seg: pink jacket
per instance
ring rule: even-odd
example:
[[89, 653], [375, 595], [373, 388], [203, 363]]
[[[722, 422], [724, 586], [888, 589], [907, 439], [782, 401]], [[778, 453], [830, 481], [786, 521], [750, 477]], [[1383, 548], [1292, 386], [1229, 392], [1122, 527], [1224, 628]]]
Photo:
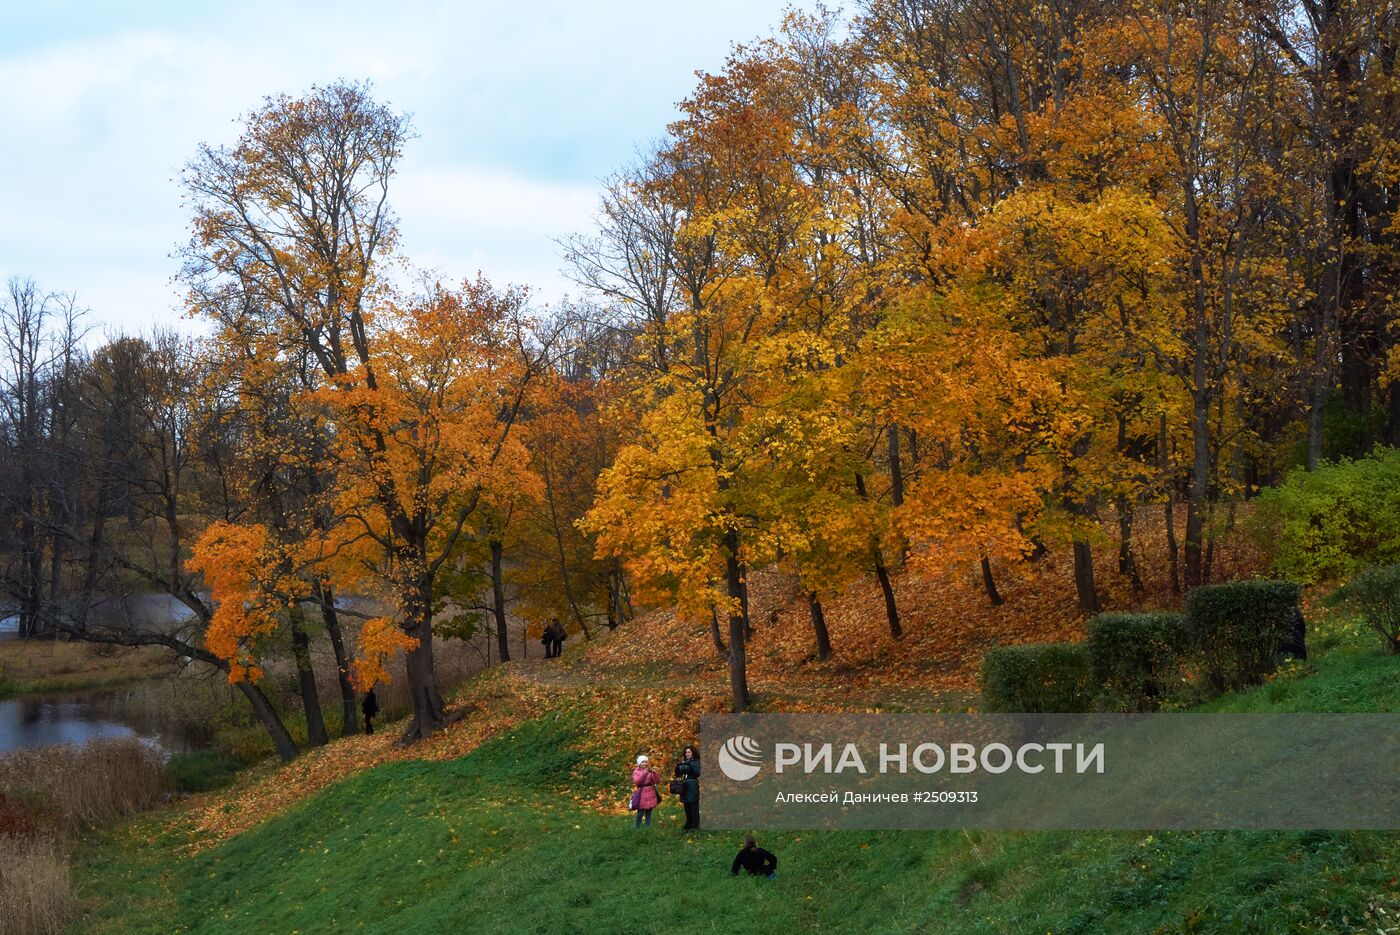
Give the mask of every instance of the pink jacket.
[[633, 770], [632, 779], [633, 783], [640, 791], [638, 802], [638, 810], [654, 809], [659, 803], [659, 796], [656, 786], [659, 781], [659, 775], [649, 768], [637, 767]]

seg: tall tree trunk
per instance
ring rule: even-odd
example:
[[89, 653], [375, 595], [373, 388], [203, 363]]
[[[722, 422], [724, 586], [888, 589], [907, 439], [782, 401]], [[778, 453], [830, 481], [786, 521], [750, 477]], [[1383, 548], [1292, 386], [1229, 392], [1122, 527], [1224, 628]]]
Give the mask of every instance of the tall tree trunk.
[[1134, 517], [1132, 501], [1125, 495], [1119, 495], [1116, 499], [1115, 509], [1117, 513], [1119, 532], [1118, 563], [1119, 573], [1127, 576], [1135, 593], [1141, 594], [1144, 589], [1137, 567], [1132, 541], [1133, 521]]
[[1185, 541], [1184, 545], [1185, 583], [1188, 588], [1198, 586], [1203, 582], [1204, 522], [1205, 517], [1210, 464], [1209, 445], [1209, 415], [1204, 394], [1194, 394], [1193, 409], [1193, 456], [1187, 508]]
[[823, 609], [816, 592], [808, 592], [809, 613], [817, 646], [817, 660], [826, 660], [831, 656], [832, 650]]
[[1400, 381], [1392, 381], [1389, 387], [1387, 395], [1388, 404], [1387, 435], [1386, 433], [1387, 444], [1393, 447], [1400, 447]]
[[1090, 544], [1086, 541], [1077, 540], [1073, 542], [1074, 574], [1079, 608], [1087, 613], [1096, 614], [1100, 609], [1095, 583]]
[[493, 609], [500, 661], [510, 662], [510, 655], [508, 640], [502, 565], [503, 545], [499, 539], [492, 539], [490, 543], [491, 561], [491, 575], [493, 598]]
[[[893, 506], [897, 509], [903, 506], [905, 497], [903, 472], [901, 462], [901, 450], [899, 428], [892, 423], [887, 430], [887, 444], [891, 475], [891, 498]], [[900, 565], [907, 563], [908, 555], [908, 542], [901, 536], [899, 542]]]
[[728, 657], [728, 649], [724, 641], [718, 619], [716, 610], [712, 607], [711, 618], [711, 636], [718, 655], [722, 657]]
[[745, 565], [741, 565], [740, 570], [741, 613], [743, 620], [746, 641], [751, 641], [754, 634], [750, 613], [748, 580], [749, 568]]
[[64, 541], [61, 535], [56, 533], [50, 537], [50, 562], [48, 596], [44, 602], [46, 616], [49, 618], [45, 628], [50, 634], [56, 633], [58, 628], [58, 615], [62, 612], [60, 601], [63, 595], [62, 568], [64, 549]]
[[83, 567], [83, 577], [74, 627], [80, 633], [86, 629], [88, 615], [95, 595], [98, 572], [98, 560], [104, 534], [105, 524], [106, 498], [99, 489], [96, 512], [86, 546]]
[[316, 588], [315, 596], [321, 608], [322, 619], [332, 646], [337, 669], [337, 679], [341, 702], [342, 718], [341, 737], [360, 733], [355, 691], [350, 676], [350, 663], [335, 604], [334, 590], [328, 585], [321, 585]]
[[902, 627], [890, 579], [878, 546], [873, 549], [874, 569], [882, 591], [890, 634], [893, 639], [900, 639], [902, 635]]
[[405, 744], [424, 739], [448, 723], [444, 702], [437, 685], [434, 666], [432, 620], [432, 580], [420, 580], [405, 596], [403, 611], [403, 633], [418, 643], [405, 654], [407, 681], [413, 715], [400, 741]]
[[1209, 406], [1211, 401], [1210, 362], [1212, 353], [1204, 254], [1194, 172], [1188, 172], [1184, 187], [1186, 231], [1190, 245], [1190, 262], [1193, 292], [1191, 344], [1191, 372], [1189, 386], [1192, 404], [1192, 437], [1193, 453], [1188, 497], [1184, 551], [1186, 586], [1193, 587], [1202, 583], [1204, 516], [1209, 488], [1210, 458]]
[[[870, 550], [874, 569], [883, 594], [888, 624], [892, 638], [897, 639], [902, 638], [902, 628], [893, 590], [877, 536], [872, 535], [870, 541]], [[863, 477], [858, 471], [855, 476], [855, 484], [858, 496], [865, 501], [869, 499]]]
[[730, 600], [729, 631], [729, 648], [731, 695], [733, 713], [742, 713], [748, 707], [748, 693], [745, 650], [745, 620], [738, 608], [742, 598], [741, 566], [738, 557], [738, 533], [732, 529], [725, 534], [727, 594]]
[[34, 508], [34, 498], [25, 496], [25, 512], [20, 522], [20, 566], [22, 578], [19, 602], [18, 637], [28, 639], [38, 634], [42, 588], [41, 581], [42, 556], [39, 550], [35, 525], [31, 512]]
[[282, 763], [289, 763], [297, 757], [299, 752], [295, 743], [270, 702], [258, 686], [246, 680], [242, 680], [235, 684], [249, 702], [256, 716], [272, 740], [275, 750]]
[[1174, 493], [1171, 478], [1170, 456], [1168, 446], [1167, 418], [1164, 412], [1159, 419], [1159, 462], [1165, 488], [1164, 519], [1168, 556], [1171, 589], [1173, 594], [1179, 594], [1181, 590], [1178, 550], [1174, 520]]
[[612, 591], [615, 608], [619, 622], [624, 622], [634, 616], [626, 586], [625, 576], [619, 559], [614, 556], [610, 562], [610, 586]]
[[293, 604], [288, 612], [294, 662], [297, 673], [298, 687], [306, 720], [308, 743], [313, 746], [323, 746], [329, 741], [319, 700], [315, 676], [309, 650], [309, 636], [306, 629], [304, 611], [300, 604]]
[[983, 584], [987, 596], [992, 606], [999, 606], [1005, 603], [996, 586], [990, 561], [988, 556], [984, 554], [981, 558], [980, 565]]
[[1306, 467], [1308, 471], [1315, 471], [1323, 457], [1324, 419], [1325, 406], [1331, 382], [1332, 368], [1326, 360], [1328, 340], [1324, 335], [1320, 334], [1315, 337], [1318, 347], [1314, 355], [1312, 380], [1308, 393], [1309, 400], [1307, 414], [1307, 446]]

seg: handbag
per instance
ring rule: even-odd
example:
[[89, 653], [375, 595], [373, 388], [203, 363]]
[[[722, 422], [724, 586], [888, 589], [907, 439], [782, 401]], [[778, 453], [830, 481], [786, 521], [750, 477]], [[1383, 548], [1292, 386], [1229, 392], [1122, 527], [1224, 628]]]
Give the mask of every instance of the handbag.
[[639, 808], [641, 789], [636, 787], [629, 798], [628, 807], [628, 811], [637, 811]]
[[677, 778], [671, 780], [668, 785], [668, 789], [670, 794], [679, 796], [684, 794], [685, 790], [685, 779]]

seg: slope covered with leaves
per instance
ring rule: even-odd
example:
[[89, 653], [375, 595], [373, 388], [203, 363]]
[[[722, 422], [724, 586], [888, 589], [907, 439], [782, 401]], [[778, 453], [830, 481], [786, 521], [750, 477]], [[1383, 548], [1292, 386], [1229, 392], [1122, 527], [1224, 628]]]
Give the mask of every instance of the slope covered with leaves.
[[[1342, 832], [1254, 833], [1043, 833], [875, 832], [771, 833], [761, 837], [781, 860], [777, 881], [731, 878], [726, 871], [738, 838], [725, 832], [679, 835], [679, 808], [668, 800], [651, 832], [634, 832], [628, 817], [579, 804], [593, 792], [616, 791], [622, 772], [608, 746], [625, 741], [595, 723], [602, 710], [570, 707], [575, 696], [560, 687], [528, 700], [547, 707], [458, 758], [388, 761], [329, 786], [278, 816], [191, 855], [183, 850], [191, 828], [166, 816], [146, 817], [95, 844], [80, 871], [81, 891], [91, 911], [81, 930], [94, 933], [324, 931], [661, 932], [685, 927], [754, 932], [1094, 933], [1099, 932], [1392, 932], [1400, 921], [1400, 834]], [[1394, 666], [1359, 627], [1338, 619], [1313, 632], [1316, 661], [1255, 690], [1223, 698], [1214, 706], [1231, 710], [1394, 710], [1399, 701]]]

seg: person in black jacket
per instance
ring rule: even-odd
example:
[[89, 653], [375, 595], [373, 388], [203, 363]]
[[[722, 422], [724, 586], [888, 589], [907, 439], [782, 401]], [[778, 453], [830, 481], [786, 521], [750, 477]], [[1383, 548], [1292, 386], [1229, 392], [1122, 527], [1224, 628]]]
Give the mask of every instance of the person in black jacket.
[[674, 777], [683, 783], [678, 797], [685, 809], [686, 819], [682, 831], [698, 830], [699, 826], [699, 778], [701, 774], [701, 766], [698, 752], [694, 746], [686, 746], [674, 769]]
[[738, 875], [741, 869], [746, 870], [750, 875], [761, 876], [771, 879], [776, 878], [777, 857], [770, 852], [757, 846], [755, 837], [751, 834], [746, 836], [744, 846], [736, 856], [731, 866], [731, 875]]
[[361, 707], [365, 722], [365, 735], [373, 735], [373, 730], [372, 719], [379, 713], [379, 707], [373, 686], [364, 697], [362, 701]]

